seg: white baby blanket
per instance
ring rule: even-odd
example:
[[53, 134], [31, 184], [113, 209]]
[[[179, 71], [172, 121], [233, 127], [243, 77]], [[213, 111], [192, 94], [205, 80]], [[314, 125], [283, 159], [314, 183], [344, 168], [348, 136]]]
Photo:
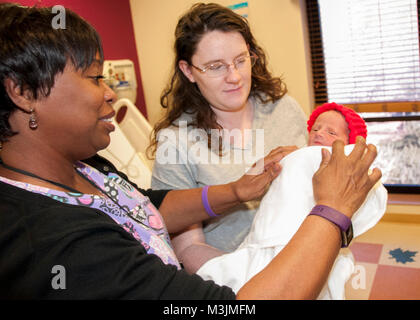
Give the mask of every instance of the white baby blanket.
[[[254, 219], [251, 231], [236, 251], [210, 260], [199, 269], [197, 274], [207, 280], [212, 280], [221, 285], [226, 285], [230, 287], [236, 292], [250, 279], [265, 267], [290, 240], [315, 204], [313, 196], [312, 181], [312, 176], [318, 169], [322, 158], [321, 153], [321, 148], [332, 149], [328, 147], [311, 146], [299, 149], [285, 157], [281, 162], [283, 169], [279, 176], [274, 181], [262, 201]], [[387, 191], [379, 181], [369, 193], [364, 203], [355, 214], [352, 219], [355, 238], [370, 229], [379, 221], [385, 212], [387, 200]], [[331, 271], [328, 279], [318, 299], [345, 299], [344, 288], [354, 269], [354, 261], [351, 253], [348, 249], [340, 252]], [[345, 147], [345, 154], [350, 153], [355, 145], [349, 145]]]

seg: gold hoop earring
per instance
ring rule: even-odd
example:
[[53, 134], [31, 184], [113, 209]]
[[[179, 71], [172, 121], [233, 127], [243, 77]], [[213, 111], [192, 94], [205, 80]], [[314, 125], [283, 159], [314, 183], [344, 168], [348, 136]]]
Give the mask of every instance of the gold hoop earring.
[[30, 110], [29, 127], [29, 128], [33, 130], [37, 129], [38, 125], [35, 115], [35, 112], [33, 108]]

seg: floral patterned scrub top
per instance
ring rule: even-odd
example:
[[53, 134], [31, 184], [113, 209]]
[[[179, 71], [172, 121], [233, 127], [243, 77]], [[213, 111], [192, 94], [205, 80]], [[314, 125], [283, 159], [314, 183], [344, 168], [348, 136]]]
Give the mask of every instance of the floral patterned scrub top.
[[65, 192], [16, 181], [1, 177], [0, 181], [4, 182], [23, 189], [43, 195], [64, 203], [69, 204], [89, 207], [97, 209], [105, 213], [141, 243], [148, 253], [157, 255], [166, 264], [170, 264], [174, 265], [179, 269], [181, 268], [179, 263], [172, 248], [169, 236], [162, 217], [154, 205], [150, 202], [149, 198], [143, 195], [135, 188], [125, 180], [115, 173], [110, 173], [106, 176], [97, 170], [79, 161], [76, 165], [76, 169], [108, 196], [102, 196], [87, 194]]

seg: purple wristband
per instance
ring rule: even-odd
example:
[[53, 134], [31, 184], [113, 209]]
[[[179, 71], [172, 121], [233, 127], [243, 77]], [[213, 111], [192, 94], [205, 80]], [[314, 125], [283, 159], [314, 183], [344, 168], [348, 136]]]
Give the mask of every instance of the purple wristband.
[[215, 214], [212, 210], [209, 204], [208, 199], [208, 192], [209, 186], [207, 185], [202, 188], [202, 196], [201, 194], [202, 200], [203, 205], [205, 209], [205, 210], [210, 217], [219, 217], [219, 215]]
[[310, 215], [317, 215], [322, 217], [337, 225], [344, 232], [348, 230], [351, 224], [352, 223], [350, 218], [338, 211], [330, 207], [323, 205], [316, 205], [309, 214]]

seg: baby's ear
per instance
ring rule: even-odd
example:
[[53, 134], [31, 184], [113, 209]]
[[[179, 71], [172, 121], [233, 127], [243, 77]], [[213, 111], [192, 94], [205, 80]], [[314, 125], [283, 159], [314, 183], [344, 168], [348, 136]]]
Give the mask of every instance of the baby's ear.
[[33, 104], [33, 96], [29, 89], [24, 89], [14, 80], [10, 78], [8, 78], [4, 80], [4, 86], [7, 93], [9, 97], [14, 103], [17, 106], [24, 111], [28, 112], [29, 113], [31, 109], [31, 105]]

